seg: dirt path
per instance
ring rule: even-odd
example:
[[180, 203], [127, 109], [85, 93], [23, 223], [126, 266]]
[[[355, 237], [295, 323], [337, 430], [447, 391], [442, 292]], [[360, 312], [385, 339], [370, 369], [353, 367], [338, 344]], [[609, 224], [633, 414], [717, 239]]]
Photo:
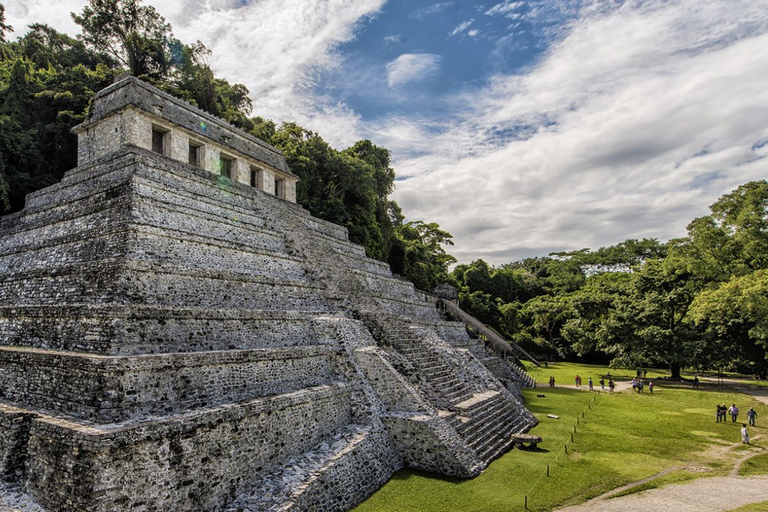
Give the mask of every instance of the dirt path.
[[[583, 504], [560, 509], [555, 512], [670, 512], [726, 512], [745, 505], [768, 501], [768, 475], [745, 477], [738, 477], [739, 468], [745, 460], [760, 453], [756, 450], [749, 450], [735, 460], [733, 468], [728, 476], [700, 478], [688, 483], [670, 485], [619, 497], [615, 496], [675, 471], [697, 471], [703, 468], [681, 466], [669, 468], [655, 475], [608, 492]], [[736, 381], [726, 383], [741, 392], [751, 395], [762, 402], [768, 404], [768, 388], [748, 386]], [[728, 448], [729, 451], [741, 445], [738, 443]], [[753, 438], [759, 439], [760, 435]]]
[[705, 478], [698, 479], [686, 484], [671, 485], [626, 496], [610, 499], [600, 497], [589, 501], [581, 505], [560, 509], [558, 512], [686, 512], [725, 512], [748, 504], [768, 501], [768, 475], [754, 477], [739, 477], [733, 476]]

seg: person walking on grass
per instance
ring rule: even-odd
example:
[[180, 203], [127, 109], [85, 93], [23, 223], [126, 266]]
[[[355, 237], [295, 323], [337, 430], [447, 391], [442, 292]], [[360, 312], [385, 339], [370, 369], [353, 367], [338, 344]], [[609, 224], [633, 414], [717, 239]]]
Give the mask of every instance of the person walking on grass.
[[599, 382], [601, 386], [601, 390], [604, 390], [605, 388], [605, 378], [603, 377], [602, 376]]
[[731, 415], [732, 419], [732, 423], [735, 423], [737, 420], [737, 416], [738, 418], [739, 410], [735, 403], [729, 408], [729, 412]]
[[588, 380], [588, 386], [590, 391], [593, 391], [593, 381], [591, 377], [589, 377]]
[[653, 394], [654, 386], [654, 382], [651, 380], [649, 383], [648, 388], [650, 393]]
[[699, 380], [697, 376], [694, 376], [693, 384], [693, 388], [696, 389], [698, 389], [699, 385]]
[[613, 381], [609, 379], [609, 388], [611, 392], [613, 392], [615, 388], [615, 383]]
[[743, 423], [743, 426], [741, 430], [741, 435], [743, 444], [750, 444], [749, 434], [747, 429], [747, 425]]
[[721, 415], [722, 413], [721, 404], [716, 404], [716, 421], [717, 423], [721, 422]]
[[751, 426], [755, 426], [755, 422], [757, 415], [756, 411], [752, 408], [750, 408], [746, 413], [749, 425]]

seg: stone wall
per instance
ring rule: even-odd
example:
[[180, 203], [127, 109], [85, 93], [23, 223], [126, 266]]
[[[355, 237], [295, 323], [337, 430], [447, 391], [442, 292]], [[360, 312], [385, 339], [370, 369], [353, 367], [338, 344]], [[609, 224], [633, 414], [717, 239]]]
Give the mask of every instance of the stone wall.
[[123, 510], [163, 511], [170, 510], [219, 510], [264, 476], [295, 456], [309, 449], [349, 422], [349, 399], [343, 386], [327, 386], [207, 410], [175, 417], [173, 421], [159, 421], [111, 430], [85, 427], [40, 418], [33, 423], [28, 450], [27, 491], [48, 509], [64, 512], [87, 509], [96, 512]]

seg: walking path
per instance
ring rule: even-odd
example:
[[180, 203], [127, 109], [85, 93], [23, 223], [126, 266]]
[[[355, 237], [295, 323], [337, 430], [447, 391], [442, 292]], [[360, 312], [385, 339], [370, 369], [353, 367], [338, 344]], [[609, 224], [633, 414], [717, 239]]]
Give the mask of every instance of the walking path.
[[[744, 461], [758, 454], [753, 449], [741, 455], [736, 461], [733, 468], [728, 476], [701, 478], [682, 484], [673, 484], [620, 497], [615, 496], [675, 471], [701, 469], [689, 467], [673, 467], [647, 478], [613, 490], [579, 505], [562, 508], [555, 512], [668, 512], [672, 509], [676, 512], [726, 512], [748, 504], [768, 502], [768, 475], [745, 477], [738, 476], [739, 469]], [[768, 406], [768, 388], [763, 387], [749, 386], [740, 381], [730, 380], [725, 383], [741, 392], [751, 395]], [[737, 443], [728, 449], [730, 451], [742, 444]], [[761, 438], [757, 434], [754, 439]]]

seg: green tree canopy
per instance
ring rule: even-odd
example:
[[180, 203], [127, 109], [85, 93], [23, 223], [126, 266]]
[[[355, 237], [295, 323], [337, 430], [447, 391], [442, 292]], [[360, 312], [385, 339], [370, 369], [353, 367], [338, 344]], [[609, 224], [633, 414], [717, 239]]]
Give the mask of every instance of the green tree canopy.
[[694, 300], [691, 306], [690, 316], [697, 324], [706, 328], [716, 339], [714, 351], [710, 352], [711, 364], [726, 366], [734, 362], [744, 365], [739, 369], [750, 369], [764, 378], [768, 375], [768, 270], [759, 270], [742, 276], [734, 276], [716, 288], [702, 291]]
[[140, 0], [90, 0], [79, 15], [72, 12], [73, 21], [82, 27], [82, 40], [91, 48], [111, 56], [128, 69], [129, 73], [134, 76], [144, 76], [156, 79], [164, 77], [174, 64], [175, 59], [180, 58], [181, 44], [173, 36], [170, 24], [151, 6], [142, 6]]
[[0, 4], [0, 43], [5, 42], [5, 33], [13, 30], [12, 26], [7, 25], [5, 21], [5, 8], [3, 4]]

